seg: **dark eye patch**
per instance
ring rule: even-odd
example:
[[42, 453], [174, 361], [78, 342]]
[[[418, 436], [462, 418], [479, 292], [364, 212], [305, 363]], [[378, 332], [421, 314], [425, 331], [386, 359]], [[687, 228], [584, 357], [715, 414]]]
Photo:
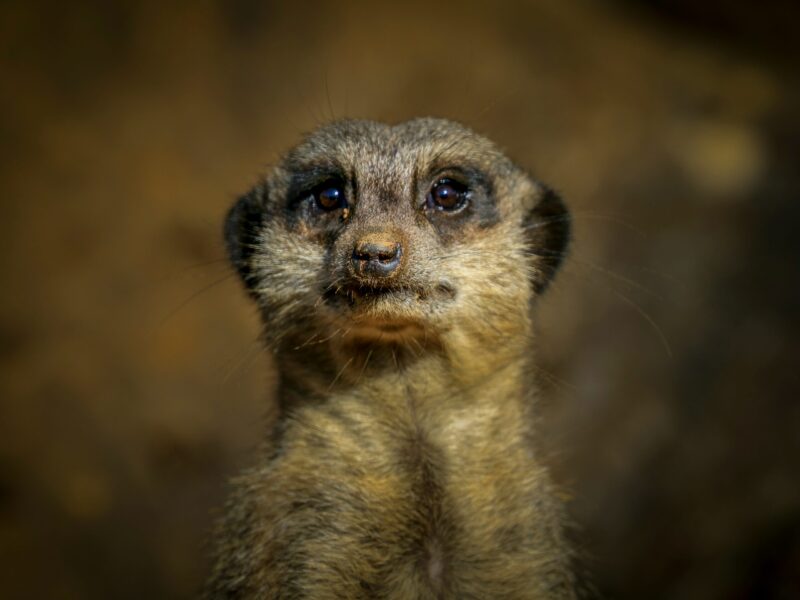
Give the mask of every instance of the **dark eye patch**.
[[287, 195], [289, 209], [294, 209], [301, 203], [328, 188], [337, 188], [343, 191], [346, 186], [346, 178], [340, 170], [329, 165], [322, 165], [309, 167], [296, 171], [291, 178]]
[[349, 209], [348, 197], [353, 192], [342, 172], [342, 171], [330, 165], [303, 167], [292, 174], [288, 188], [285, 212], [290, 227], [296, 231], [323, 241], [340, 230], [344, 222], [343, 217]]
[[489, 227], [499, 222], [499, 213], [497, 208], [491, 179], [479, 169], [470, 166], [450, 165], [432, 170], [420, 185], [421, 202], [420, 206], [427, 217], [443, 237], [450, 238], [465, 227], [472, 224], [482, 228]]

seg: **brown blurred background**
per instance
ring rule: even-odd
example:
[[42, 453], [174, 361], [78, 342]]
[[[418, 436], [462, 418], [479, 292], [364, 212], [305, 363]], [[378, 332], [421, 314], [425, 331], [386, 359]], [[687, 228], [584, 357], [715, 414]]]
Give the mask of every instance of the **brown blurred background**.
[[800, 362], [798, 352], [800, 293], [800, 76], [795, 2], [590, 1], [408, 3], [210, 1], [190, 2], [4, 2], [0, 10], [0, 554], [0, 596], [7, 598], [190, 598], [207, 571], [207, 534], [225, 494], [225, 481], [250, 460], [268, 404], [269, 362], [256, 341], [258, 320], [224, 261], [220, 227], [227, 207], [299, 134], [333, 117], [355, 116], [395, 121], [426, 114], [460, 119], [494, 139], [522, 164], [562, 192], [575, 212], [576, 239], [572, 259], [539, 309], [544, 428], [558, 480], [572, 491], [571, 508], [599, 590], [610, 599], [800, 598]]

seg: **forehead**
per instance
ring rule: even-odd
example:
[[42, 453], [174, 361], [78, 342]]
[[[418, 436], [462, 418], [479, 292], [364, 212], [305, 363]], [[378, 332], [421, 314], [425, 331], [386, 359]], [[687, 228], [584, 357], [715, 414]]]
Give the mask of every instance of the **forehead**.
[[368, 121], [340, 121], [320, 129], [310, 135], [289, 154], [285, 165], [290, 172], [324, 169], [340, 171], [345, 177], [354, 177], [362, 181], [375, 178], [396, 183], [413, 179], [433, 170], [450, 167], [464, 167], [482, 171], [489, 175], [491, 171], [502, 168], [507, 162], [491, 142], [468, 129], [455, 123], [436, 119], [419, 119], [394, 126]]

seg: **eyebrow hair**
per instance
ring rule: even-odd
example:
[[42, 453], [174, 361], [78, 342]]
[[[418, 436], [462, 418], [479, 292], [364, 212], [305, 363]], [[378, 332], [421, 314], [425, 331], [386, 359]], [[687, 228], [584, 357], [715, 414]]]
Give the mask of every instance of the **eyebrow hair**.
[[287, 193], [287, 197], [289, 204], [293, 204], [300, 200], [315, 189], [314, 188], [330, 180], [345, 182], [349, 179], [344, 170], [336, 164], [330, 163], [325, 164], [319, 163], [315, 163], [293, 171], [291, 175]]
[[494, 196], [494, 186], [490, 177], [486, 175], [482, 169], [469, 165], [461, 165], [442, 163], [442, 166], [433, 165], [427, 171], [426, 176], [429, 180], [441, 176], [445, 176], [449, 173], [457, 173], [473, 185], [477, 185], [484, 188], [488, 196]]

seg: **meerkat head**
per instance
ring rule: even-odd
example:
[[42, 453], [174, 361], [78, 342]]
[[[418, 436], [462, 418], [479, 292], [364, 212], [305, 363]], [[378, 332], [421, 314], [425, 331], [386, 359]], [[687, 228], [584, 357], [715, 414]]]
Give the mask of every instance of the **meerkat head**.
[[314, 132], [288, 153], [256, 187], [240, 199], [231, 210], [225, 227], [229, 255], [262, 313], [267, 341], [275, 350], [302, 345], [304, 339], [356, 348], [432, 344], [440, 348], [465, 345], [488, 352], [527, 333], [530, 301], [545, 289], [559, 265], [569, 238], [569, 214], [558, 197], [507, 159], [491, 142], [457, 123], [435, 119], [418, 119], [394, 126], [355, 120], [335, 122]]

